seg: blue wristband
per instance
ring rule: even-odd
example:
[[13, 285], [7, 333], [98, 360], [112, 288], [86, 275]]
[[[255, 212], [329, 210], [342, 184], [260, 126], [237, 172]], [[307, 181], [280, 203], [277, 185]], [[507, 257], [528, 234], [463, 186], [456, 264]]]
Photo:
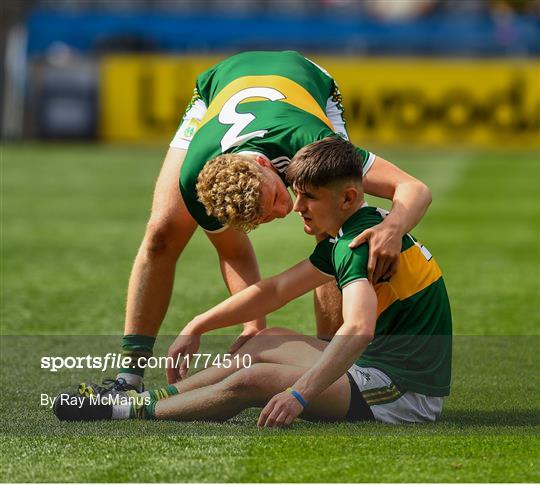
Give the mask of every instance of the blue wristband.
[[287, 391], [291, 393], [293, 397], [295, 397], [301, 405], [305, 408], [308, 406], [308, 403], [301, 394], [297, 391], [290, 387], [286, 389], [288, 390]]

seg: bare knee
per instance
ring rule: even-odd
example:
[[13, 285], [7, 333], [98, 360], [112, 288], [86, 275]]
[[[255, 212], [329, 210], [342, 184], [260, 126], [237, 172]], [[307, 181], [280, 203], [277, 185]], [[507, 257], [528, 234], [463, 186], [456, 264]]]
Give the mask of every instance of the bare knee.
[[253, 337], [246, 342], [237, 352], [240, 355], [249, 355], [252, 363], [258, 363], [262, 362], [261, 353], [272, 348], [276, 347], [276, 345], [282, 342], [282, 339], [273, 338], [276, 337], [292, 335], [297, 335], [297, 333], [286, 328], [278, 327], [274, 327], [270, 328], [266, 328], [260, 331]]
[[282, 327], [269, 327], [271, 328], [267, 328], [263, 329], [257, 333], [256, 337], [265, 336], [272, 336], [293, 335], [297, 333], [289, 329]]
[[241, 394], [248, 394], [258, 390], [264, 385], [265, 377], [262, 371], [262, 364], [255, 364], [250, 367], [242, 369], [236, 372], [223, 381], [222, 384], [226, 389], [229, 392], [240, 395]]
[[151, 257], [166, 255], [174, 256], [178, 257], [181, 252], [189, 240], [193, 231], [191, 231], [187, 234], [183, 233], [181, 225], [172, 221], [166, 217], [152, 217], [147, 225], [143, 246], [147, 255]]

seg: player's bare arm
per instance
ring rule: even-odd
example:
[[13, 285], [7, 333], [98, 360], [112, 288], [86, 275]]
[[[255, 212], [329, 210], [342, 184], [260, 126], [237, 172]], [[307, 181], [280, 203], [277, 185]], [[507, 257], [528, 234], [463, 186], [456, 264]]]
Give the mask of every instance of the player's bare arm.
[[368, 274], [370, 281], [376, 282], [381, 278], [387, 278], [393, 275], [397, 270], [402, 237], [419, 223], [430, 204], [432, 199], [430, 189], [423, 183], [382, 158], [376, 157], [375, 162], [363, 179], [363, 185], [365, 192], [371, 195], [392, 200], [392, 210], [382, 223], [363, 232], [353, 240], [350, 247], [356, 247], [365, 242], [369, 241], [369, 251]]
[[[330, 343], [325, 349], [317, 363], [297, 380], [292, 387], [298, 393], [309, 403], [338, 379], [343, 376], [373, 338], [376, 321], [377, 301], [376, 293], [368, 280], [360, 280], [347, 285], [343, 290], [343, 316], [344, 322]], [[258, 426], [288, 426], [304, 409], [296, 397], [292, 395], [290, 391], [284, 391], [273, 397], [261, 412], [258, 422]]]
[[[227, 327], [248, 320], [255, 320], [268, 314], [280, 308], [290, 301], [331, 280], [333, 278], [317, 270], [309, 260], [304, 260], [281, 274], [263, 280], [235, 294], [226, 300], [195, 318], [187, 324], [180, 334], [170, 347], [168, 355], [176, 363], [178, 355], [190, 355], [197, 350], [200, 335], [215, 329]], [[187, 368], [183, 363], [179, 369], [171, 368], [167, 370], [167, 378], [170, 384], [176, 382], [186, 374]]]

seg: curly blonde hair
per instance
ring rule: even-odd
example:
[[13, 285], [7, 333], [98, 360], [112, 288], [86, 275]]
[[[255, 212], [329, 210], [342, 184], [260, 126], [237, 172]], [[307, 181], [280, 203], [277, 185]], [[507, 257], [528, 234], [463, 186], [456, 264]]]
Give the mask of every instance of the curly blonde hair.
[[196, 188], [199, 201], [203, 204], [208, 215], [215, 217], [222, 223], [247, 232], [255, 228], [262, 222], [262, 207], [261, 200], [263, 180], [264, 175], [261, 167], [254, 161], [244, 156], [236, 154], [223, 154], [207, 162], [198, 176]]

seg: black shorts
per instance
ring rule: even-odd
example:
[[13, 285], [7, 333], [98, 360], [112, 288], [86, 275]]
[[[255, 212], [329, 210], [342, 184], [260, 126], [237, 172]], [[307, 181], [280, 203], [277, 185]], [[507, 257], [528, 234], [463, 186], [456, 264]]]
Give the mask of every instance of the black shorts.
[[348, 371], [347, 375], [351, 389], [351, 396], [349, 408], [346, 418], [346, 420], [351, 422], [366, 421], [375, 421], [374, 416], [369, 406], [364, 399], [355, 381]]

